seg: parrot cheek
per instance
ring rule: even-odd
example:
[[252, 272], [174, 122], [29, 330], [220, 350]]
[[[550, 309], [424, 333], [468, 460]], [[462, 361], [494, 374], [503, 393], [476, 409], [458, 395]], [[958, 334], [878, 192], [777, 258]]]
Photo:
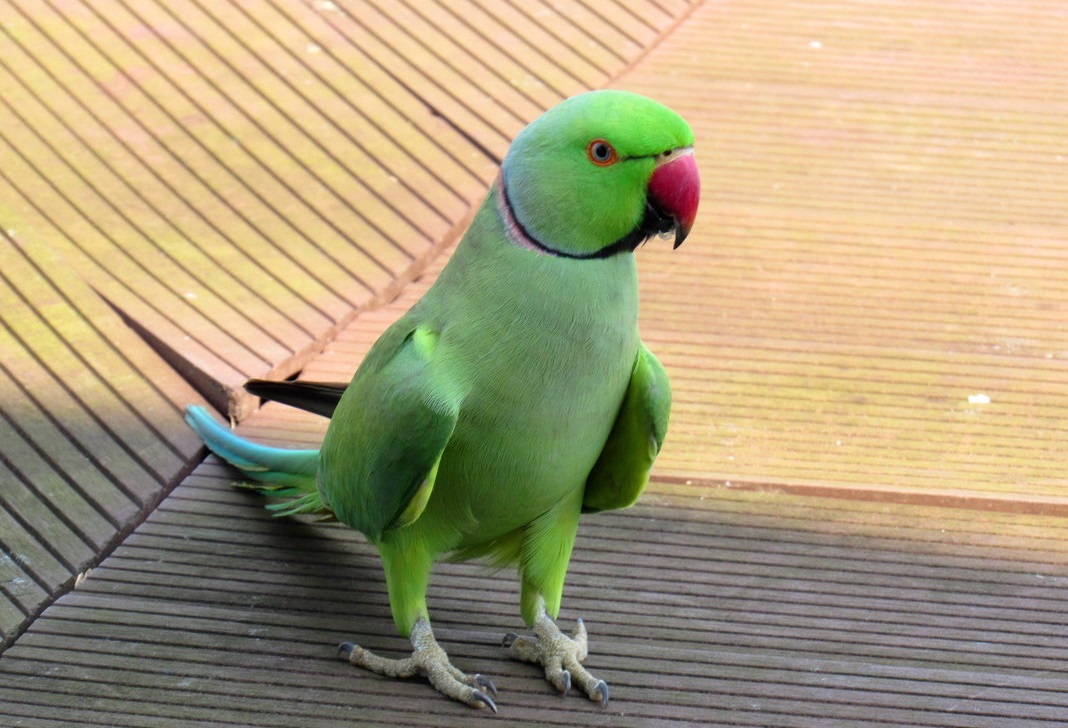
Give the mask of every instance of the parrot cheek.
[[689, 234], [696, 218], [700, 196], [700, 180], [697, 166], [691, 148], [672, 151], [655, 169], [648, 186], [649, 203], [661, 214], [672, 219], [675, 232], [674, 248], [678, 248]]

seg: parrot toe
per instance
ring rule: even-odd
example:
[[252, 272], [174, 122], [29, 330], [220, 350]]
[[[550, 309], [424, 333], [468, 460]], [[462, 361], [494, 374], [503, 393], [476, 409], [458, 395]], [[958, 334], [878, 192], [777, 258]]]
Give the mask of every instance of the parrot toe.
[[448, 697], [476, 708], [488, 708], [496, 713], [497, 707], [493, 698], [497, 695], [497, 689], [492, 680], [480, 674], [469, 675], [452, 665], [446, 652], [438, 645], [427, 619], [419, 619], [413, 627], [410, 638], [413, 645], [413, 651], [410, 657], [399, 659], [384, 658], [351, 642], [342, 642], [338, 648], [338, 655], [350, 663], [386, 677], [406, 678], [423, 674], [439, 692]]
[[510, 633], [503, 639], [503, 645], [509, 649], [509, 653], [514, 659], [543, 665], [546, 680], [566, 697], [573, 685], [577, 685], [593, 702], [598, 702], [604, 707], [608, 705], [609, 695], [607, 683], [591, 675], [581, 663], [587, 657], [587, 633], [583, 622], [579, 619], [572, 637], [566, 636], [543, 610], [537, 618], [534, 625], [535, 637], [520, 636]]

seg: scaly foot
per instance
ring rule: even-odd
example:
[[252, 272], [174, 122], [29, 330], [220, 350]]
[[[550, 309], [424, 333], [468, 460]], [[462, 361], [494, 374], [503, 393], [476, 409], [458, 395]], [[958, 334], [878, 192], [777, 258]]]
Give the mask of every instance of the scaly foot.
[[544, 668], [546, 679], [566, 696], [574, 683], [592, 700], [601, 703], [602, 707], [607, 706], [609, 698], [608, 686], [605, 682], [592, 676], [581, 663], [587, 657], [587, 632], [580, 618], [571, 638], [563, 634], [556, 623], [550, 618], [542, 607], [534, 625], [535, 637], [519, 636], [513, 633], [506, 635], [503, 642], [512, 657], [523, 661], [541, 664]]
[[413, 647], [412, 657], [397, 659], [392, 659], [381, 657], [350, 642], [341, 643], [338, 653], [350, 663], [388, 677], [405, 678], [420, 674], [425, 675], [434, 687], [443, 695], [477, 708], [489, 707], [495, 714], [498, 710], [491, 696], [496, 696], [497, 691], [492, 681], [478, 674], [468, 675], [452, 665], [445, 651], [437, 643], [428, 620], [420, 618], [412, 628], [410, 637]]

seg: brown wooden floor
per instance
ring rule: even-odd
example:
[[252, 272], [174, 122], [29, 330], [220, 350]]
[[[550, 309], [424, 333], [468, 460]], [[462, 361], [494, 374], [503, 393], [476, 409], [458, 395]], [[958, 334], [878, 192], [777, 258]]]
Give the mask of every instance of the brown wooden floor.
[[[581, 4], [483, 1], [243, 3], [0, 0], [0, 230], [0, 725], [203, 726], [552, 724], [802, 726], [1054, 726], [1068, 724], [1068, 363], [1067, 70], [1062, 61], [1068, 30], [1058, 3], [697, 3], [639, 0]], [[250, 374], [346, 380], [376, 335], [429, 286], [515, 131], [558, 98], [604, 84], [649, 93], [681, 111], [695, 127], [704, 186], [699, 226], [678, 252], [654, 241], [639, 252], [643, 337], [669, 368], [676, 396], [670, 436], [649, 492], [635, 509], [585, 519], [565, 594], [563, 623], [583, 616], [591, 632], [590, 667], [613, 686], [609, 709], [557, 696], [532, 668], [507, 661], [499, 636], [518, 627], [516, 578], [467, 565], [440, 567], [430, 598], [440, 637], [459, 665], [497, 678], [502, 715], [491, 718], [440, 698], [422, 682], [389, 682], [347, 667], [332, 654], [342, 638], [397, 651], [376, 557], [360, 536], [337, 526], [270, 518], [251, 495], [226, 487], [233, 473], [202, 455], [178, 416], [183, 403], [206, 400], [245, 418], [256, 404], [232, 390]], [[269, 404], [241, 421], [247, 435], [279, 443], [317, 443], [324, 421]]]
[[360, 538], [345, 528], [271, 519], [252, 496], [227, 487], [230, 471], [209, 462], [184, 482], [80, 587], [59, 601], [1, 659], [8, 725], [275, 726], [306, 725], [506, 725], [1062, 726], [1068, 707], [1068, 658], [1066, 525], [1063, 520], [863, 504], [755, 493], [726, 493], [710, 499], [656, 496], [631, 511], [588, 518], [582, 528], [565, 596], [564, 623], [584, 616], [593, 639], [589, 666], [611, 683], [613, 700], [607, 711], [576, 697], [561, 699], [531, 666], [509, 662], [498, 641], [517, 626], [517, 586], [512, 573], [490, 574], [469, 565], [442, 565], [429, 595], [440, 637], [460, 666], [494, 676], [500, 689], [500, 715], [492, 717], [439, 698], [423, 681], [395, 682], [372, 676], [336, 660], [333, 646], [346, 637], [372, 648], [401, 651], [405, 644], [394, 635], [376, 555]]

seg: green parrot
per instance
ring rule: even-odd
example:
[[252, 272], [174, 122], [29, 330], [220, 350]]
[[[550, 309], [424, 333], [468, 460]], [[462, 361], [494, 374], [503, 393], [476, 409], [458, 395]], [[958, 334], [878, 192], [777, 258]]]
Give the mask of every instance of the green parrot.
[[700, 187], [690, 127], [680, 116], [650, 98], [604, 89], [575, 96], [550, 109], [517, 135], [489, 192], [444, 270], [423, 298], [379, 338], [348, 384], [251, 381], [249, 391], [332, 417], [320, 450], [288, 450], [257, 445], [234, 435], [199, 407], [189, 407], [186, 419], [213, 451], [259, 482], [265, 492], [290, 499], [274, 505], [276, 514], [328, 513], [365, 535], [380, 553], [396, 628], [413, 644], [411, 657], [390, 660], [346, 641], [338, 652], [351, 663], [390, 677], [425, 675], [439, 692], [469, 705], [497, 710], [493, 682], [455, 669], [434, 636], [425, 599], [434, 561], [483, 559], [497, 566], [516, 565], [521, 583], [521, 614], [533, 635], [504, 637], [511, 656], [543, 666], [546, 679], [565, 695], [574, 683], [593, 700], [607, 705], [608, 686], [584, 669], [588, 637], [580, 619], [571, 637], [556, 625], [566, 573], [581, 514], [626, 507], [638, 499], [666, 435], [671, 391], [664, 369], [639, 339], [637, 275], [633, 251], [649, 237], [674, 235], [675, 248], [688, 236], [697, 212]]

